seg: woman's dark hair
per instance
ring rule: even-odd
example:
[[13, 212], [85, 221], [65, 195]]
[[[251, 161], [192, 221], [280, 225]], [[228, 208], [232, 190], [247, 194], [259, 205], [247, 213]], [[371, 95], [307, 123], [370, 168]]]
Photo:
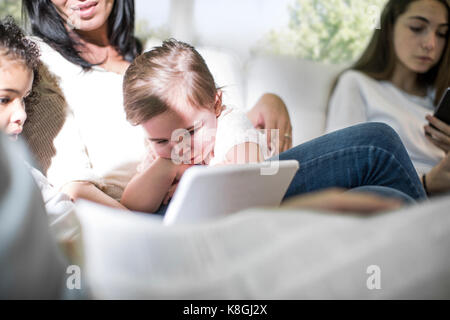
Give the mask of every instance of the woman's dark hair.
[[[360, 58], [350, 69], [359, 71], [377, 80], [390, 80], [393, 74], [397, 59], [395, 52], [393, 39], [394, 27], [398, 17], [407, 11], [411, 3], [418, 0], [389, 0], [384, 9], [381, 16], [380, 29], [376, 29], [368, 46]], [[436, 89], [436, 93], [435, 104], [437, 105], [443, 94], [450, 85], [450, 72], [449, 74], [450, 58], [449, 31], [447, 32], [447, 42], [440, 61], [426, 73], [418, 75], [419, 84], [425, 87], [431, 86]], [[450, 8], [447, 0], [434, 0], [441, 3], [446, 7], [448, 20], [450, 18]]]
[[[88, 62], [80, 56], [80, 52], [76, 48], [79, 44], [70, 35], [66, 27], [64, 19], [60, 15], [50, 0], [22, 0], [23, 14], [28, 17], [31, 25], [31, 30], [34, 35], [39, 37], [71, 62], [82, 67], [86, 70], [89, 70], [95, 65]], [[127, 61], [132, 62], [143, 50], [141, 42], [134, 36], [135, 16], [135, 7], [134, 0], [115, 0], [114, 5], [108, 20], [108, 36], [111, 44], [123, 57]]]
[[33, 71], [34, 76], [32, 93], [27, 98], [27, 102], [29, 102], [36, 97], [36, 93], [34, 89], [37, 85], [39, 81], [39, 69], [41, 65], [40, 58], [40, 53], [37, 45], [25, 36], [23, 32], [18, 25], [17, 25], [12, 17], [8, 16], [4, 20], [0, 20], [0, 56], [3, 56], [12, 60], [16, 60], [21, 62], [28, 68]]

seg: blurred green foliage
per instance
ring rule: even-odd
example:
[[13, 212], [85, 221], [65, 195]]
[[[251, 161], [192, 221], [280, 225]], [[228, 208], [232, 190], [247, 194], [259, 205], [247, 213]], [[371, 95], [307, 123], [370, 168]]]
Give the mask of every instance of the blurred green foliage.
[[0, 18], [3, 18], [2, 19], [8, 15], [10, 15], [15, 18], [15, 19], [17, 23], [21, 23], [21, 1], [19, 0], [0, 0]]
[[[379, 15], [387, 0], [293, 0], [288, 9], [290, 18], [287, 27], [270, 31], [260, 43], [255, 47], [253, 51], [281, 55], [295, 56], [299, 58], [328, 63], [339, 64], [352, 62], [357, 59], [366, 46], [374, 30], [378, 25]], [[144, 42], [150, 38], [167, 38], [169, 33], [168, 28], [161, 28], [157, 30], [152, 30], [144, 19], [136, 22], [136, 35]], [[0, 17], [3, 18], [8, 15], [13, 16], [17, 22], [21, 23], [21, 0], [0, 0]]]
[[288, 7], [290, 19], [288, 26], [279, 30], [271, 30], [255, 49], [258, 52], [263, 52], [272, 54], [293, 56], [304, 59], [335, 64], [339, 64], [351, 62], [358, 58], [365, 48], [375, 29], [379, 27], [379, 18], [382, 10], [387, 0], [294, 0], [292, 4]]

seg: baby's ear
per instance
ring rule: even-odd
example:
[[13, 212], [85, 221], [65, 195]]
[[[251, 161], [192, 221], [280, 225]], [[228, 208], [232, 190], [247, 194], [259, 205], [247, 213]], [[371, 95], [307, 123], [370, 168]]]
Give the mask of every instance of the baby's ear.
[[214, 107], [216, 116], [217, 118], [220, 116], [223, 109], [222, 100], [222, 91], [218, 89], [215, 98], [215, 103]]

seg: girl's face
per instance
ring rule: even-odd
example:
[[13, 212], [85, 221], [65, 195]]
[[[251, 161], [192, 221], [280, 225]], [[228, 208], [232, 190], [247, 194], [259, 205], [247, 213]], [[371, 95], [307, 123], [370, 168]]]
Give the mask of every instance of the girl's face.
[[31, 93], [33, 81], [33, 71], [19, 61], [6, 58], [0, 54], [0, 130], [4, 132], [15, 140], [22, 131], [27, 116], [25, 110], [24, 99]]
[[27, 115], [25, 112], [25, 105], [24, 100], [31, 92], [33, 84], [33, 71], [19, 61], [6, 58], [0, 54], [0, 130], [4, 132], [15, 140], [22, 131]]
[[189, 106], [183, 106], [182, 111], [178, 110], [173, 110], [167, 111], [143, 123], [142, 125], [147, 134], [151, 147], [155, 154], [162, 158], [175, 160], [187, 164], [201, 164], [208, 159], [214, 148], [217, 125], [217, 119], [222, 109], [221, 101], [213, 108], [196, 108]]
[[444, 5], [438, 1], [432, 0], [419, 0], [411, 3], [407, 11], [403, 14], [399, 16], [394, 26], [394, 45], [397, 61], [410, 70], [417, 73], [426, 73], [439, 62], [448, 41], [448, 14]]
[[87, 32], [97, 30], [105, 25], [113, 8], [115, 0], [51, 0], [60, 15], [66, 22], [70, 26], [78, 30]]

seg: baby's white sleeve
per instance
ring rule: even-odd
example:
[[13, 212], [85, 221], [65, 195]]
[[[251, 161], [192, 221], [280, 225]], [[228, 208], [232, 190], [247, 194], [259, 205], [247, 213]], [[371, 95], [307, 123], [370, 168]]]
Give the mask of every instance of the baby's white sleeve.
[[251, 122], [243, 111], [235, 109], [228, 109], [219, 117], [214, 150], [214, 158], [210, 165], [213, 165], [224, 161], [228, 152], [235, 146], [245, 143], [255, 143], [260, 145], [260, 148], [263, 148], [263, 140], [262, 136], [253, 126]]

